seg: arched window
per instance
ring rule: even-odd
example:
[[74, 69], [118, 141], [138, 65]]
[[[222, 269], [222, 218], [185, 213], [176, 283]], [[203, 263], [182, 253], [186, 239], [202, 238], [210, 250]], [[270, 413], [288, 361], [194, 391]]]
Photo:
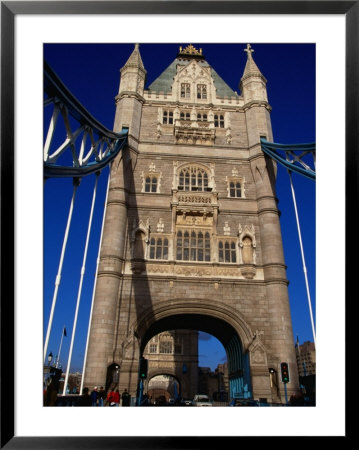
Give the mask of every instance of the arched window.
[[207, 99], [207, 88], [205, 84], [198, 84], [197, 87], [197, 99]]
[[190, 98], [190, 83], [181, 83], [181, 98]]
[[208, 185], [208, 176], [207, 172], [203, 169], [195, 166], [189, 166], [180, 170], [179, 175], [178, 189], [188, 191], [207, 191], [209, 186]]
[[190, 113], [186, 113], [182, 112], [180, 114], [180, 120], [190, 120]]
[[198, 113], [197, 116], [197, 121], [207, 121], [207, 114]]

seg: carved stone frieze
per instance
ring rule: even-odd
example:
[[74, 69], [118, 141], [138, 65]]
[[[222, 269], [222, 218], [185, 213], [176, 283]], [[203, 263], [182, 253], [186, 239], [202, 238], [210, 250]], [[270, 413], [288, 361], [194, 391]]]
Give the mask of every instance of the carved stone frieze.
[[209, 217], [205, 214], [201, 215], [191, 215], [185, 213], [177, 215], [176, 221], [176, 225], [189, 226], [197, 226], [201, 227], [206, 226], [206, 227], [214, 225], [213, 224], [213, 217]]
[[190, 203], [207, 204], [211, 204], [212, 202], [212, 196], [207, 194], [208, 195], [201, 193], [202, 194], [188, 193], [179, 193], [177, 197], [179, 203]]
[[212, 275], [212, 268], [208, 267], [188, 266], [175, 266], [174, 274], [179, 275], [183, 275], [187, 277], [211, 277]]

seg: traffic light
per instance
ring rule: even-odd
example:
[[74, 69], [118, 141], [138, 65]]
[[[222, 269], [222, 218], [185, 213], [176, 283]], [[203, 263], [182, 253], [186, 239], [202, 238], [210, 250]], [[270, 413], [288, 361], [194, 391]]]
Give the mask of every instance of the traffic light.
[[289, 381], [289, 371], [288, 364], [286, 362], [282, 362], [281, 365], [281, 372], [282, 382], [284, 383], [288, 383]]
[[141, 379], [146, 379], [147, 375], [148, 365], [148, 360], [144, 358], [140, 358], [139, 375]]

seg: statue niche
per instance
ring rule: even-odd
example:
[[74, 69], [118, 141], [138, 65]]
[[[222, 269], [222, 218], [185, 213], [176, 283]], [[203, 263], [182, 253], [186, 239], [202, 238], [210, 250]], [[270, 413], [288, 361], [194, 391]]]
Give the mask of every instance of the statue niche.
[[243, 264], [253, 264], [253, 252], [252, 241], [250, 237], [247, 236], [243, 239], [242, 244], [242, 254]]
[[255, 264], [256, 266], [256, 256], [255, 247], [256, 249], [255, 230], [253, 224], [250, 226], [246, 225], [242, 228], [239, 224], [239, 236], [240, 256], [241, 272], [244, 277], [248, 279], [253, 279], [255, 275], [256, 271]]
[[131, 238], [131, 251], [132, 255], [131, 262], [131, 269], [135, 274], [139, 274], [145, 271], [146, 268], [145, 263], [147, 245], [149, 241], [148, 234], [149, 236], [149, 220], [147, 220], [146, 226], [141, 219], [138, 224], [134, 223]]

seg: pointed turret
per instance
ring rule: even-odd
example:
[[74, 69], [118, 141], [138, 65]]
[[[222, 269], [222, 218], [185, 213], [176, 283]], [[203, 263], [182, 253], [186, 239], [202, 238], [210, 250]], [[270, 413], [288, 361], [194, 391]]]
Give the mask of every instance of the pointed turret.
[[267, 81], [259, 69], [253, 58], [253, 50], [250, 44], [247, 44], [247, 46], [244, 50], [247, 54], [247, 60], [243, 75], [240, 82], [240, 86], [241, 93], [244, 99], [245, 113], [247, 118], [248, 128], [248, 141], [250, 146], [260, 143], [260, 139], [262, 136], [271, 141], [272, 139], [272, 135], [271, 124], [269, 114], [271, 110], [270, 106], [268, 102], [266, 85]]
[[121, 70], [121, 71], [126, 68], [129, 67], [141, 68], [145, 73], [146, 71], [143, 64], [139, 49], [139, 44], [137, 43], [132, 53], [124, 66]]
[[247, 48], [243, 50], [247, 53], [247, 60], [244, 72], [239, 86], [246, 104], [253, 101], [268, 101], [266, 87], [267, 80], [260, 71], [253, 58], [252, 53], [255, 51], [252, 49], [250, 44], [247, 44]]
[[143, 94], [144, 87], [147, 71], [145, 70], [139, 49], [139, 44], [135, 44], [135, 47], [132, 53], [128, 59], [126, 63], [120, 71], [121, 73], [121, 81], [119, 90], [119, 94], [127, 92], [135, 92], [142, 96]]
[[143, 95], [147, 71], [145, 70], [139, 49], [139, 44], [135, 44], [134, 50], [132, 52], [126, 63], [120, 71], [121, 73], [121, 79], [119, 88], [119, 92], [115, 99], [116, 101], [116, 111], [114, 127], [114, 131], [120, 131], [124, 128], [129, 128], [129, 133], [138, 138], [139, 128], [140, 121], [136, 119], [141, 116], [142, 107], [144, 100]]

